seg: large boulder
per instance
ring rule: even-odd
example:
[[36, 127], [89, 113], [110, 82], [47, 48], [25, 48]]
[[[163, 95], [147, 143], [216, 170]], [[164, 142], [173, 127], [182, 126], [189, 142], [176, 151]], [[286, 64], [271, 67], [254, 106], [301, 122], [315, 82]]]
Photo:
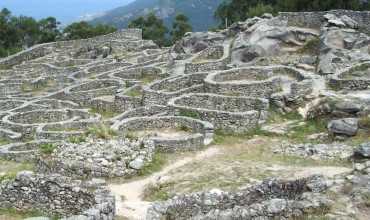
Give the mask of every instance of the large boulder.
[[316, 30], [314, 30], [288, 26], [287, 23], [278, 19], [262, 19], [244, 31], [243, 31], [238, 34], [232, 47], [232, 64], [240, 64], [249, 62], [258, 57], [265, 57], [278, 56], [285, 53], [289, 53], [293, 51], [297, 51], [304, 46], [306, 42], [319, 36]]
[[333, 135], [356, 136], [358, 129], [358, 119], [354, 118], [345, 118], [343, 119], [333, 120], [329, 122], [328, 127], [329, 133]]
[[193, 32], [191, 33], [186, 33], [184, 37], [179, 41], [175, 44], [172, 50], [175, 53], [182, 54], [180, 53], [191, 54], [197, 53], [211, 46], [216, 45], [220, 45], [226, 37], [225, 35], [221, 33], [209, 32]]

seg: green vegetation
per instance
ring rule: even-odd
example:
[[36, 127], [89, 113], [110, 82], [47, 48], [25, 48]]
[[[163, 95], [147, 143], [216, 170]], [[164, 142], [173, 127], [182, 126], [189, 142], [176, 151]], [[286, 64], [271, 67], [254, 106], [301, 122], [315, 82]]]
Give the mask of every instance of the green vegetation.
[[130, 28], [141, 28], [143, 31], [143, 38], [152, 40], [157, 44], [161, 46], [168, 46], [170, 43], [168, 39], [166, 37], [167, 32], [168, 34], [168, 30], [167, 28], [164, 24], [163, 20], [159, 18], [153, 13], [149, 13], [146, 17], [140, 17], [130, 22], [131, 23], [127, 26]]
[[5, 180], [11, 180], [15, 178], [18, 172], [25, 170], [29, 170], [32, 171], [34, 170], [34, 166], [33, 164], [25, 163], [18, 163], [10, 161], [0, 159], [0, 170], [2, 170], [6, 171], [5, 175], [0, 175], [0, 182], [4, 181]]
[[179, 115], [181, 116], [188, 117], [196, 119], [200, 119], [200, 117], [199, 113], [192, 111], [181, 109]]
[[184, 125], [182, 125], [177, 128], [179, 131], [190, 132], [192, 131], [192, 128], [189, 127]]
[[103, 124], [99, 124], [101, 125], [94, 126], [88, 129], [90, 130], [87, 131], [87, 135], [91, 135], [97, 138], [102, 139], [110, 139], [117, 135], [116, 131], [113, 130], [107, 126]]
[[76, 22], [71, 24], [65, 28], [63, 32], [65, 40], [71, 40], [82, 39], [91, 38], [96, 36], [108, 34], [116, 31], [117, 30], [115, 27], [106, 25], [99, 24], [95, 26], [93, 26], [86, 22], [82, 21], [83, 22]]
[[172, 41], [174, 43], [182, 38], [185, 34], [185, 33], [193, 31], [192, 30], [192, 28], [190, 24], [189, 23], [189, 19], [183, 14], [177, 14], [174, 21], [173, 26], [172, 25], [173, 30], [171, 31]]
[[281, 11], [324, 11], [334, 9], [341, 9], [364, 10], [369, 10], [370, 6], [370, 3], [360, 0], [325, 0], [327, 1], [319, 0], [247, 0], [249, 1], [241, 0], [230, 0], [222, 2], [215, 12], [215, 17], [219, 19], [220, 23], [220, 26], [224, 27], [226, 24], [230, 25], [233, 23], [246, 20], [248, 18], [255, 16], [259, 16], [265, 13], [275, 13]]
[[299, 52], [304, 53], [312, 54], [314, 55], [318, 55], [320, 43], [320, 39], [318, 38], [314, 38], [309, 40], [304, 44], [303, 48], [301, 48]]
[[39, 147], [41, 153], [44, 154], [49, 154], [53, 153], [53, 152], [57, 147], [55, 144], [51, 143], [46, 143], [44, 144], [40, 144]]
[[[24, 210], [18, 210], [14, 208], [0, 208], [0, 219], [20, 220], [22, 219], [34, 217], [45, 216], [45, 213], [39, 210], [34, 209]], [[52, 220], [55, 220], [60, 219], [60, 216], [50, 216], [48, 217]]]
[[82, 135], [78, 136], [73, 136], [68, 139], [69, 142], [75, 144], [79, 144], [85, 142], [86, 142], [86, 136]]
[[293, 127], [287, 136], [291, 139], [300, 142], [305, 142], [305, 139], [306, 141], [308, 135], [313, 135], [311, 134], [326, 132], [327, 130], [327, 125], [328, 121], [326, 119], [322, 118], [317, 118], [319, 119], [313, 119], [305, 121], [305, 123], [301, 125]]
[[94, 108], [94, 107], [89, 110], [89, 112], [92, 114], [99, 114], [101, 115], [103, 119], [108, 119], [113, 117], [119, 114], [120, 113], [107, 109], [106, 109]]
[[143, 95], [142, 91], [138, 89], [133, 89], [129, 90], [129, 91], [124, 94], [131, 97], [139, 97]]
[[56, 85], [54, 80], [47, 80], [46, 82], [40, 85], [34, 85], [30, 83], [27, 82], [22, 84], [21, 88], [22, 92], [26, 92], [25, 93], [29, 92], [35, 95], [36, 95]]
[[156, 152], [153, 157], [153, 158], [152, 162], [147, 164], [140, 170], [138, 174], [141, 176], [147, 176], [153, 173], [160, 171], [165, 164], [167, 163], [168, 159], [168, 158], [167, 154]]
[[1, 138], [0, 139], [0, 146], [3, 145], [9, 144], [10, 142], [8, 140]]
[[25, 48], [28, 48], [36, 44], [52, 42], [60, 40], [67, 40], [87, 38], [110, 33], [116, 31], [116, 28], [105, 25], [101, 25], [93, 26], [85, 22], [76, 22], [66, 27], [62, 32], [59, 28], [60, 23], [54, 17], [50, 17], [36, 21], [33, 17], [21, 16], [14, 16], [8, 9], [4, 8], [0, 11], [0, 57], [5, 57], [18, 52]]
[[128, 132], [123, 136], [126, 138], [130, 140], [138, 140], [139, 139], [138, 135], [134, 132]]
[[172, 31], [169, 32], [168, 28], [165, 25], [163, 20], [159, 18], [153, 13], [150, 13], [144, 17], [142, 16], [130, 22], [128, 26], [130, 28], [139, 28], [143, 30], [143, 38], [152, 40], [160, 46], [169, 46], [174, 43], [178, 40], [182, 38], [186, 32], [192, 31], [192, 27], [189, 23], [189, 19], [183, 14], [179, 14], [176, 16], [172, 26]]

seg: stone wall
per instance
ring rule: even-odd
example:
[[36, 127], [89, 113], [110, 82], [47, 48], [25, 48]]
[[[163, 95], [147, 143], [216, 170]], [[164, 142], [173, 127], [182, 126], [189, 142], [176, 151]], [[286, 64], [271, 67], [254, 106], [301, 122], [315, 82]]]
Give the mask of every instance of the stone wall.
[[236, 219], [294, 219], [303, 215], [329, 206], [328, 200], [323, 196], [315, 193], [325, 191], [327, 187], [325, 182], [320, 176], [313, 176], [309, 178], [292, 181], [281, 181], [274, 179], [266, 180], [261, 184], [250, 187], [241, 191], [232, 193], [215, 190], [187, 195], [181, 195], [167, 201], [155, 203], [148, 209], [147, 220], [173, 219], [180, 220], [195, 219], [199, 220]]
[[183, 94], [188, 93], [204, 92], [203, 80], [207, 75], [209, 73], [195, 73], [191, 74], [188, 74], [184, 76], [180, 76], [170, 77], [153, 83], [144, 88], [143, 103], [147, 105], [148, 104], [155, 104], [166, 105], [169, 99], [179, 96]]
[[208, 122], [190, 118], [186, 117], [162, 116], [158, 117], [143, 117], [129, 118], [118, 122], [113, 125], [112, 129], [116, 130], [125, 134], [132, 132], [139, 131], [149, 131], [160, 132], [159, 129], [171, 129], [175, 131], [179, 131], [186, 130], [186, 131], [183, 137], [164, 138], [153, 136], [150, 138], [154, 141], [157, 150], [160, 150], [166, 152], [189, 150], [196, 149], [210, 143], [213, 139], [213, 125]]
[[315, 28], [319, 29], [321, 27], [325, 20], [323, 16], [328, 13], [336, 15], [338, 17], [346, 15], [354, 20], [359, 23], [359, 28], [367, 32], [370, 32], [370, 11], [360, 11], [338, 10], [331, 10], [333, 11], [313, 12], [280, 12], [279, 17], [287, 21], [289, 26], [294, 26], [311, 28]]
[[176, 115], [187, 116], [210, 122], [214, 125], [216, 129], [221, 129], [227, 132], [243, 133], [248, 131], [257, 127], [261, 121], [265, 120], [267, 116], [267, 112], [269, 104], [266, 99], [227, 96], [210, 94], [206, 94], [186, 94], [176, 98], [171, 99], [168, 104], [173, 110]]
[[0, 66], [11, 66], [19, 64], [23, 62], [41, 57], [52, 52], [55, 48], [60, 47], [75, 47], [75, 48], [90, 44], [94, 44], [105, 43], [116, 40], [133, 40], [131, 39], [142, 40], [142, 29], [124, 29], [119, 31], [109, 34], [92, 38], [79, 40], [67, 41], [62, 41], [56, 42], [37, 45], [16, 54], [0, 60]]
[[96, 190], [85, 187], [81, 181], [74, 181], [69, 178], [57, 175], [50, 175], [34, 174], [31, 172], [19, 172], [15, 180], [0, 182], [0, 208], [15, 208], [19, 210], [27, 210], [32, 209], [41, 211], [47, 215], [56, 215], [66, 217], [71, 220], [76, 219], [80, 216], [84, 216], [88, 219], [102, 219], [113, 220], [115, 213], [115, 201], [113, 196], [106, 190], [98, 186]]

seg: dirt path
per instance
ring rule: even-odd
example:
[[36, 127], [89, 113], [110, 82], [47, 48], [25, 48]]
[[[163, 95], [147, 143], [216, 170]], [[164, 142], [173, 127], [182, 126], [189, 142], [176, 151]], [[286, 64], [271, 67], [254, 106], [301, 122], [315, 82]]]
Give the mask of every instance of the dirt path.
[[200, 152], [196, 155], [192, 157], [188, 157], [178, 160], [174, 163], [170, 164], [162, 169], [161, 171], [154, 174], [143, 179], [137, 180], [130, 182], [122, 184], [112, 184], [108, 186], [116, 196], [116, 214], [119, 216], [123, 216], [131, 220], [141, 220], [145, 219], [146, 211], [150, 204], [150, 202], [145, 201], [141, 198], [146, 186], [151, 183], [154, 183], [171, 171], [187, 164], [194, 161], [204, 159], [210, 157], [219, 153], [219, 148], [209, 148], [205, 150]]

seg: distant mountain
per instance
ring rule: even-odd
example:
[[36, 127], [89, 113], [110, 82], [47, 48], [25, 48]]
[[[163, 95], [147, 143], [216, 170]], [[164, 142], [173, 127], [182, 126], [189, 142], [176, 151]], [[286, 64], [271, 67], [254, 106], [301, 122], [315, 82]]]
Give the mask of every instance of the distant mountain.
[[189, 17], [191, 23], [194, 31], [203, 31], [218, 24], [214, 17], [214, 12], [220, 3], [225, 0], [137, 0], [127, 5], [117, 8], [107, 12], [102, 16], [96, 18], [91, 21], [93, 24], [100, 23], [113, 25], [119, 28], [126, 28], [129, 22], [137, 17], [145, 15], [153, 11], [158, 16], [163, 19], [167, 26], [171, 26], [173, 20], [177, 13], [182, 13]]

